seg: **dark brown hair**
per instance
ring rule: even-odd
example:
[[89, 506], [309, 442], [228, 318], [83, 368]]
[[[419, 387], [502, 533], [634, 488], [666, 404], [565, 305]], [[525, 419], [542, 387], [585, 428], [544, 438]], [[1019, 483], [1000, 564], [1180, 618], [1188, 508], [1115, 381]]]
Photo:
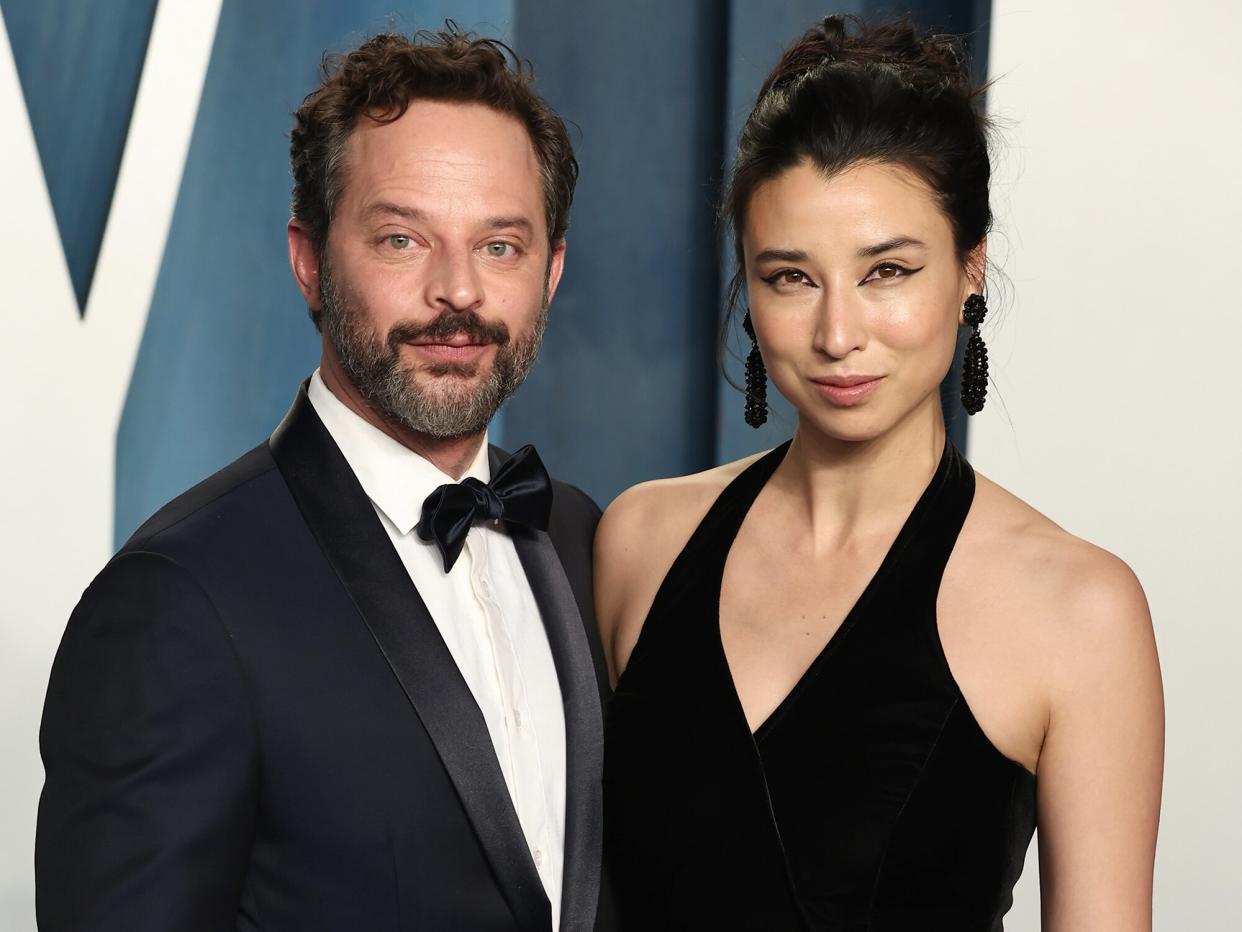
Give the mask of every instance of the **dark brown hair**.
[[315, 251], [322, 256], [334, 210], [344, 184], [342, 163], [348, 139], [362, 117], [383, 124], [400, 119], [413, 99], [425, 99], [480, 104], [518, 119], [528, 132], [541, 169], [549, 243], [555, 244], [564, 237], [579, 169], [564, 123], [533, 89], [533, 71], [505, 43], [464, 33], [450, 20], [442, 32], [420, 31], [410, 38], [394, 33], [380, 33], [345, 55], [324, 55], [321, 84], [305, 98], [295, 114], [290, 149], [293, 180], [292, 215], [305, 226]]
[[852, 17], [830, 16], [804, 34], [784, 55], [764, 83], [741, 135], [736, 160], [722, 205], [721, 219], [733, 232], [737, 269], [729, 293], [729, 309], [737, 306], [745, 279], [742, 236], [749, 202], [757, 186], [805, 160], [829, 176], [858, 163], [893, 163], [910, 169], [931, 188], [951, 225], [959, 257], [964, 260], [991, 230], [989, 124], [980, 107], [984, 88], [973, 80], [961, 41], [950, 36], [922, 36], [907, 19], [871, 25]]

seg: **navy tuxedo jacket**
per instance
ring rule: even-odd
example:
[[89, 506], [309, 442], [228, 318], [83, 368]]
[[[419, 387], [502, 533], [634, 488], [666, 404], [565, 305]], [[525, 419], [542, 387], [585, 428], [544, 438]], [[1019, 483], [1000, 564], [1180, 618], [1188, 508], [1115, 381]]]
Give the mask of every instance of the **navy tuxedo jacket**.
[[[47, 778], [40, 805], [36, 849], [38, 921], [43, 930], [338, 932], [427, 929], [547, 932], [551, 913], [479, 710], [361, 486], [310, 405], [304, 387], [273, 438], [162, 509], [139, 530], [87, 589], [68, 624], [52, 671], [40, 737]], [[557, 482], [549, 533], [513, 527], [513, 537], [545, 624], [563, 696], [568, 747], [564, 889], [561, 929], [583, 932], [593, 926], [600, 886], [602, 714], [606, 675], [591, 608], [591, 545], [600, 510], [582, 492]]]

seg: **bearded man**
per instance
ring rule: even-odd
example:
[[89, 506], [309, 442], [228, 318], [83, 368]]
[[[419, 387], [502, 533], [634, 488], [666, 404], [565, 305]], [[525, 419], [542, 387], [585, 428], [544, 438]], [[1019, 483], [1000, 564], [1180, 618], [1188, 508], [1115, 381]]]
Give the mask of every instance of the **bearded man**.
[[588, 930], [595, 920], [600, 874], [601, 701], [607, 682], [590, 603], [590, 550], [599, 510], [580, 490], [550, 480], [532, 447], [510, 456], [487, 444], [487, 424], [532, 366], [563, 267], [567, 218], [578, 170], [564, 125], [532, 88], [530, 74], [501, 43], [451, 31], [413, 38], [382, 34], [326, 66], [323, 82], [297, 110], [292, 138], [293, 207], [287, 233], [292, 271], [323, 339], [321, 360], [272, 438], [164, 508], [142, 527], [92, 583], [70, 619], [52, 673], [40, 738], [47, 776], [40, 806], [36, 856], [38, 918], [43, 930]]

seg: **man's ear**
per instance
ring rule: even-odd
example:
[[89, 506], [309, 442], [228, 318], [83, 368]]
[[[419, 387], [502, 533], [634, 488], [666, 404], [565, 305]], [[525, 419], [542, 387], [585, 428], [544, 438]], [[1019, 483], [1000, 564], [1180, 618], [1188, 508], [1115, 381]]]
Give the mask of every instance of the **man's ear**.
[[549, 259], [546, 290], [548, 304], [552, 300], [562, 275], [566, 245], [566, 240], [562, 237], [552, 248]]
[[287, 226], [287, 237], [290, 266], [299, 289], [311, 312], [316, 316], [320, 313], [322, 306], [320, 283], [320, 261], [307, 230], [297, 218], [291, 218]]

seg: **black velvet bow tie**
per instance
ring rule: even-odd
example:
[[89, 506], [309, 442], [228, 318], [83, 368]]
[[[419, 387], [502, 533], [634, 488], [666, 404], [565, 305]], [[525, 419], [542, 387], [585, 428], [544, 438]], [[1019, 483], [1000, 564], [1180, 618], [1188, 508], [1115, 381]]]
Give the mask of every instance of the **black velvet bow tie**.
[[550, 478], [534, 447], [526, 444], [502, 464], [488, 484], [470, 476], [459, 483], [439, 486], [424, 502], [418, 527], [419, 539], [435, 542], [442, 556], [446, 573], [450, 571], [460, 554], [470, 529], [476, 522], [501, 519], [541, 530], [547, 530], [552, 501], [552, 490]]

